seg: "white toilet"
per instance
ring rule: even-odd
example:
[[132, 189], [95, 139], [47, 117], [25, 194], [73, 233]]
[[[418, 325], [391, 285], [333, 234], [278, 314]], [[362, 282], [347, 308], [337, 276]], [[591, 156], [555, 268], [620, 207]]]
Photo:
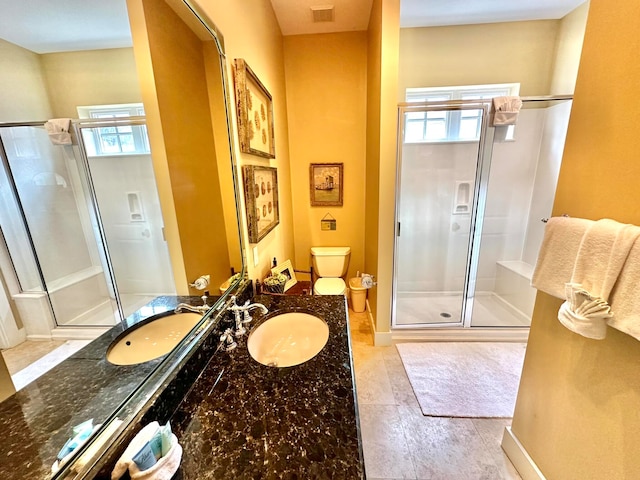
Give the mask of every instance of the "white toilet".
[[311, 250], [312, 261], [314, 272], [319, 277], [314, 284], [314, 294], [319, 295], [344, 295], [346, 292], [346, 285], [343, 277], [346, 275], [350, 257], [350, 247], [312, 247]]

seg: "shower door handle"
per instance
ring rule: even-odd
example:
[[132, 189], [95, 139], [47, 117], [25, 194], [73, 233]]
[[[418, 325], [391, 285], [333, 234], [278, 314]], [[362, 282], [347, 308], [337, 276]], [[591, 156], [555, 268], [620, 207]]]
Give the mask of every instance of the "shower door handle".
[[397, 235], [399, 238], [400, 234], [401, 228], [401, 223], [399, 222], [397, 222]]

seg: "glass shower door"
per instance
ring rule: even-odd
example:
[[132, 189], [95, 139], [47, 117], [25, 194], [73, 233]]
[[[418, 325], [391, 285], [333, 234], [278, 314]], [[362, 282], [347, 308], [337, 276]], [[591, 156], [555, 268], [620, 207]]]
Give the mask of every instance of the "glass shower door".
[[34, 324], [38, 323], [42, 328], [42, 312], [53, 310], [53, 319], [48, 326], [112, 326], [120, 320], [113, 286], [104, 263], [106, 254], [97, 234], [96, 215], [82, 179], [82, 167], [71, 146], [53, 145], [42, 126], [1, 127], [0, 134], [4, 148], [2, 176], [3, 202], [0, 221], [12, 261], [23, 292], [31, 294], [18, 296], [17, 302], [21, 311], [35, 313], [34, 318], [22, 318], [25, 324], [37, 329]]
[[544, 232], [544, 223], [540, 220], [551, 215], [555, 192], [569, 120], [571, 101], [530, 101], [525, 101], [512, 136], [507, 141], [499, 127], [495, 128], [492, 143], [491, 166], [487, 185], [486, 204], [479, 214], [482, 218], [478, 252], [478, 262], [472, 313], [469, 324], [473, 327], [526, 327], [530, 325], [537, 290], [531, 286], [531, 278]]
[[399, 162], [395, 259], [393, 327], [437, 326], [460, 326], [463, 322], [471, 239], [473, 233], [476, 190], [483, 124], [485, 111], [482, 104], [474, 103], [455, 106], [405, 106], [400, 108]]

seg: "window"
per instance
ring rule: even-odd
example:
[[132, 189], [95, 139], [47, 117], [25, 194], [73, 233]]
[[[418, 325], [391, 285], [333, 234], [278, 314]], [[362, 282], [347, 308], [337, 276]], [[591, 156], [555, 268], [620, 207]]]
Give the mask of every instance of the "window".
[[[145, 125], [115, 125], [87, 128], [83, 129], [83, 137], [89, 156], [111, 155], [146, 154], [150, 152], [147, 130]], [[110, 105], [78, 107], [79, 118], [105, 119], [104, 120], [124, 118], [134, 116], [144, 116], [144, 109], [142, 104], [127, 104], [123, 105]]]
[[[483, 109], [463, 109], [461, 110], [440, 110], [421, 112], [406, 112], [405, 117], [405, 143], [435, 142], [477, 141], [479, 139]], [[467, 100], [490, 99], [497, 96], [518, 95], [519, 89], [519, 84], [500, 84], [496, 85], [484, 85], [457, 87], [413, 88], [406, 88], [406, 102], [444, 102], [450, 100]], [[513, 139], [513, 126], [509, 126], [506, 139]]]

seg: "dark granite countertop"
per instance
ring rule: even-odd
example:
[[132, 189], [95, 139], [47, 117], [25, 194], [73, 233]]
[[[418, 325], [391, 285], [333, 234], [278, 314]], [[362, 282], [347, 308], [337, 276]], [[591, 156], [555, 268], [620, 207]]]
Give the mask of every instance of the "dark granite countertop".
[[343, 296], [280, 296], [260, 295], [252, 300], [265, 304], [270, 312], [264, 316], [256, 312], [251, 328], [255, 328], [277, 311], [303, 311], [317, 314], [329, 324], [329, 342], [318, 355], [301, 365], [285, 368], [275, 368], [262, 365], [251, 358], [246, 347], [247, 335], [239, 340], [238, 347], [230, 352], [218, 352], [202, 373], [171, 418], [172, 426], [184, 450], [181, 466], [175, 479], [324, 479], [352, 479], [365, 478], [364, 473], [350, 345], [346, 300]]
[[126, 325], [118, 324], [48, 372], [7, 399], [0, 403], [0, 430], [2, 437], [0, 444], [0, 478], [4, 480], [19, 479], [44, 479], [50, 477], [52, 464], [58, 452], [70, 435], [72, 427], [92, 417], [95, 423], [100, 423], [115, 411], [122, 403], [158, 365], [164, 357], [137, 365], [127, 366], [112, 365], [106, 359], [106, 352], [111, 342], [127, 328], [140, 322], [150, 316], [173, 309], [180, 301], [200, 305], [203, 301], [198, 297], [163, 296], [157, 298], [127, 318]]

